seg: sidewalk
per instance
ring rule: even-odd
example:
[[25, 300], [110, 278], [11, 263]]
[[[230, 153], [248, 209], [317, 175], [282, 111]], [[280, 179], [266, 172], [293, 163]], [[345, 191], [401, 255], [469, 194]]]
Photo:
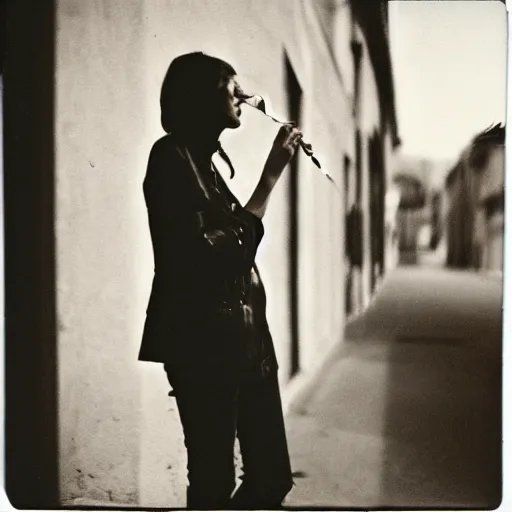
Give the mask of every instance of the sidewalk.
[[353, 321], [347, 328], [345, 341], [332, 356], [315, 385], [305, 389], [289, 407], [287, 424], [292, 462], [297, 484], [287, 499], [285, 506], [308, 508], [438, 507], [447, 508], [464, 506], [486, 508], [495, 506], [499, 503], [501, 440], [500, 428], [501, 382], [501, 282], [474, 274], [429, 268], [396, 269], [386, 280], [377, 298], [365, 314]]

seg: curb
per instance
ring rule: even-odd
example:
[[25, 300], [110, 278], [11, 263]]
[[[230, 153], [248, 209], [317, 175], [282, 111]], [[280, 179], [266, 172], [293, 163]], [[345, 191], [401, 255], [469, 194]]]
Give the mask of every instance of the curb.
[[382, 288], [384, 283], [389, 275], [391, 273], [395, 271], [397, 267], [388, 270], [385, 275], [380, 278], [375, 284], [375, 288], [369, 299], [368, 303], [365, 308], [361, 309], [361, 311], [351, 314], [346, 317], [345, 327], [350, 324], [354, 322], [365, 314], [374, 303]]
[[298, 398], [304, 395], [307, 389], [311, 387], [321, 375], [323, 375], [325, 369], [334, 356], [340, 349], [340, 342], [333, 344], [326, 352], [317, 364], [307, 372], [301, 372], [295, 376], [287, 383], [286, 383], [281, 391], [281, 397], [283, 413], [285, 417], [291, 412], [291, 408]]
[[346, 341], [345, 332], [348, 325], [355, 321], [366, 313], [380, 294], [383, 284], [386, 280], [389, 274], [396, 269], [389, 269], [386, 273], [376, 284], [367, 306], [360, 311], [346, 317], [343, 335], [342, 339], [330, 347], [315, 366], [306, 372], [300, 372], [284, 385], [281, 391], [281, 396], [283, 412], [285, 417], [290, 413], [292, 406], [300, 396], [305, 395], [307, 390], [323, 375], [326, 368], [333, 359], [335, 354], [339, 353], [344, 347], [344, 342]]

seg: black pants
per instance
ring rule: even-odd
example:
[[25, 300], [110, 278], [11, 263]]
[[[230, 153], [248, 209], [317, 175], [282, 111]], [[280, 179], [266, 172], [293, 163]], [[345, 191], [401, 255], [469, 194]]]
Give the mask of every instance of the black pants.
[[[183, 429], [188, 458], [188, 472], [187, 507], [191, 509], [237, 509], [278, 509], [293, 485], [276, 369], [264, 376], [259, 372], [244, 372], [242, 377], [219, 375], [177, 373], [165, 366], [169, 381], [174, 391]], [[231, 498], [235, 485], [234, 448], [235, 436], [238, 436], [243, 464], [242, 484]]]

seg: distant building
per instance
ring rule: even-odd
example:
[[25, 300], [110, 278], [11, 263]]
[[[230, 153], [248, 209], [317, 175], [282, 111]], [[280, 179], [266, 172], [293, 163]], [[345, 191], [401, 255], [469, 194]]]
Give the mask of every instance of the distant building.
[[436, 250], [443, 236], [443, 228], [441, 216], [443, 201], [442, 190], [444, 181], [452, 165], [451, 161], [416, 157], [399, 154], [395, 157], [393, 180], [401, 190], [401, 199], [398, 217], [400, 245], [400, 261], [404, 264], [417, 264], [419, 251]]
[[402, 264], [416, 264], [418, 255], [418, 236], [420, 228], [424, 223], [423, 214], [426, 201], [426, 192], [424, 183], [419, 179], [412, 175], [406, 174], [397, 174], [393, 179], [394, 184], [397, 186], [400, 192], [400, 199], [398, 209], [398, 220], [397, 225], [399, 244], [399, 262]]
[[459, 160], [447, 176], [445, 188], [446, 192], [446, 202], [447, 265], [451, 267], [480, 269], [501, 272], [503, 268], [504, 213], [505, 139], [505, 127], [498, 124], [478, 134], [464, 150]]
[[[264, 221], [266, 232], [257, 257], [268, 296], [268, 320], [275, 342], [283, 389], [295, 376], [316, 370], [332, 348], [342, 342], [347, 316], [366, 307], [380, 278], [396, 262], [393, 211], [397, 203], [389, 172], [392, 155], [399, 142], [396, 119], [385, 1], [185, 0], [159, 1], [153, 0], [52, 1], [46, 2], [7, 2], [9, 53], [6, 58], [5, 117], [9, 135], [5, 162], [16, 168], [6, 181], [6, 216], [17, 219], [6, 232], [6, 243], [14, 249], [5, 274], [23, 279], [24, 286], [7, 286], [6, 302], [24, 313], [17, 320], [10, 316], [7, 347], [7, 389], [26, 390], [25, 401], [7, 403], [8, 494], [35, 509], [94, 505], [144, 507], [178, 507], [184, 504], [186, 460], [179, 419], [161, 366], [136, 361], [153, 273], [153, 261], [142, 184], [151, 144], [162, 135], [158, 92], [171, 58], [197, 49], [224, 59], [234, 66], [245, 89], [265, 96], [268, 109], [278, 117], [298, 121], [322, 165], [335, 179], [339, 192], [301, 152], [277, 186]], [[278, 127], [256, 111], [244, 110], [242, 128], [223, 135], [223, 144], [238, 172], [230, 185], [243, 202], [252, 193]], [[31, 269], [20, 277], [19, 268]]]

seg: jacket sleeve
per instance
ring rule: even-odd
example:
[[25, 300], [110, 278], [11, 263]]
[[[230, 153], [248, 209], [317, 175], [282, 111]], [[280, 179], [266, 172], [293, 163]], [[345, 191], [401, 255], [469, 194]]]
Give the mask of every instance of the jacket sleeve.
[[239, 257], [245, 270], [249, 270], [253, 266], [258, 248], [264, 234], [264, 227], [261, 219], [247, 210], [239, 206], [235, 212], [237, 217], [241, 219], [242, 223], [241, 232], [239, 235], [239, 248], [241, 253]]
[[224, 212], [214, 210], [211, 204], [206, 198], [196, 177], [187, 160], [182, 157], [172, 142], [162, 138], [153, 147], [150, 154], [144, 186], [144, 193], [147, 206], [155, 259], [155, 270], [161, 274], [180, 279], [184, 279], [189, 283], [215, 273], [238, 272], [243, 269], [252, 267], [257, 249], [263, 235], [263, 226], [260, 219], [242, 209], [232, 216]]

